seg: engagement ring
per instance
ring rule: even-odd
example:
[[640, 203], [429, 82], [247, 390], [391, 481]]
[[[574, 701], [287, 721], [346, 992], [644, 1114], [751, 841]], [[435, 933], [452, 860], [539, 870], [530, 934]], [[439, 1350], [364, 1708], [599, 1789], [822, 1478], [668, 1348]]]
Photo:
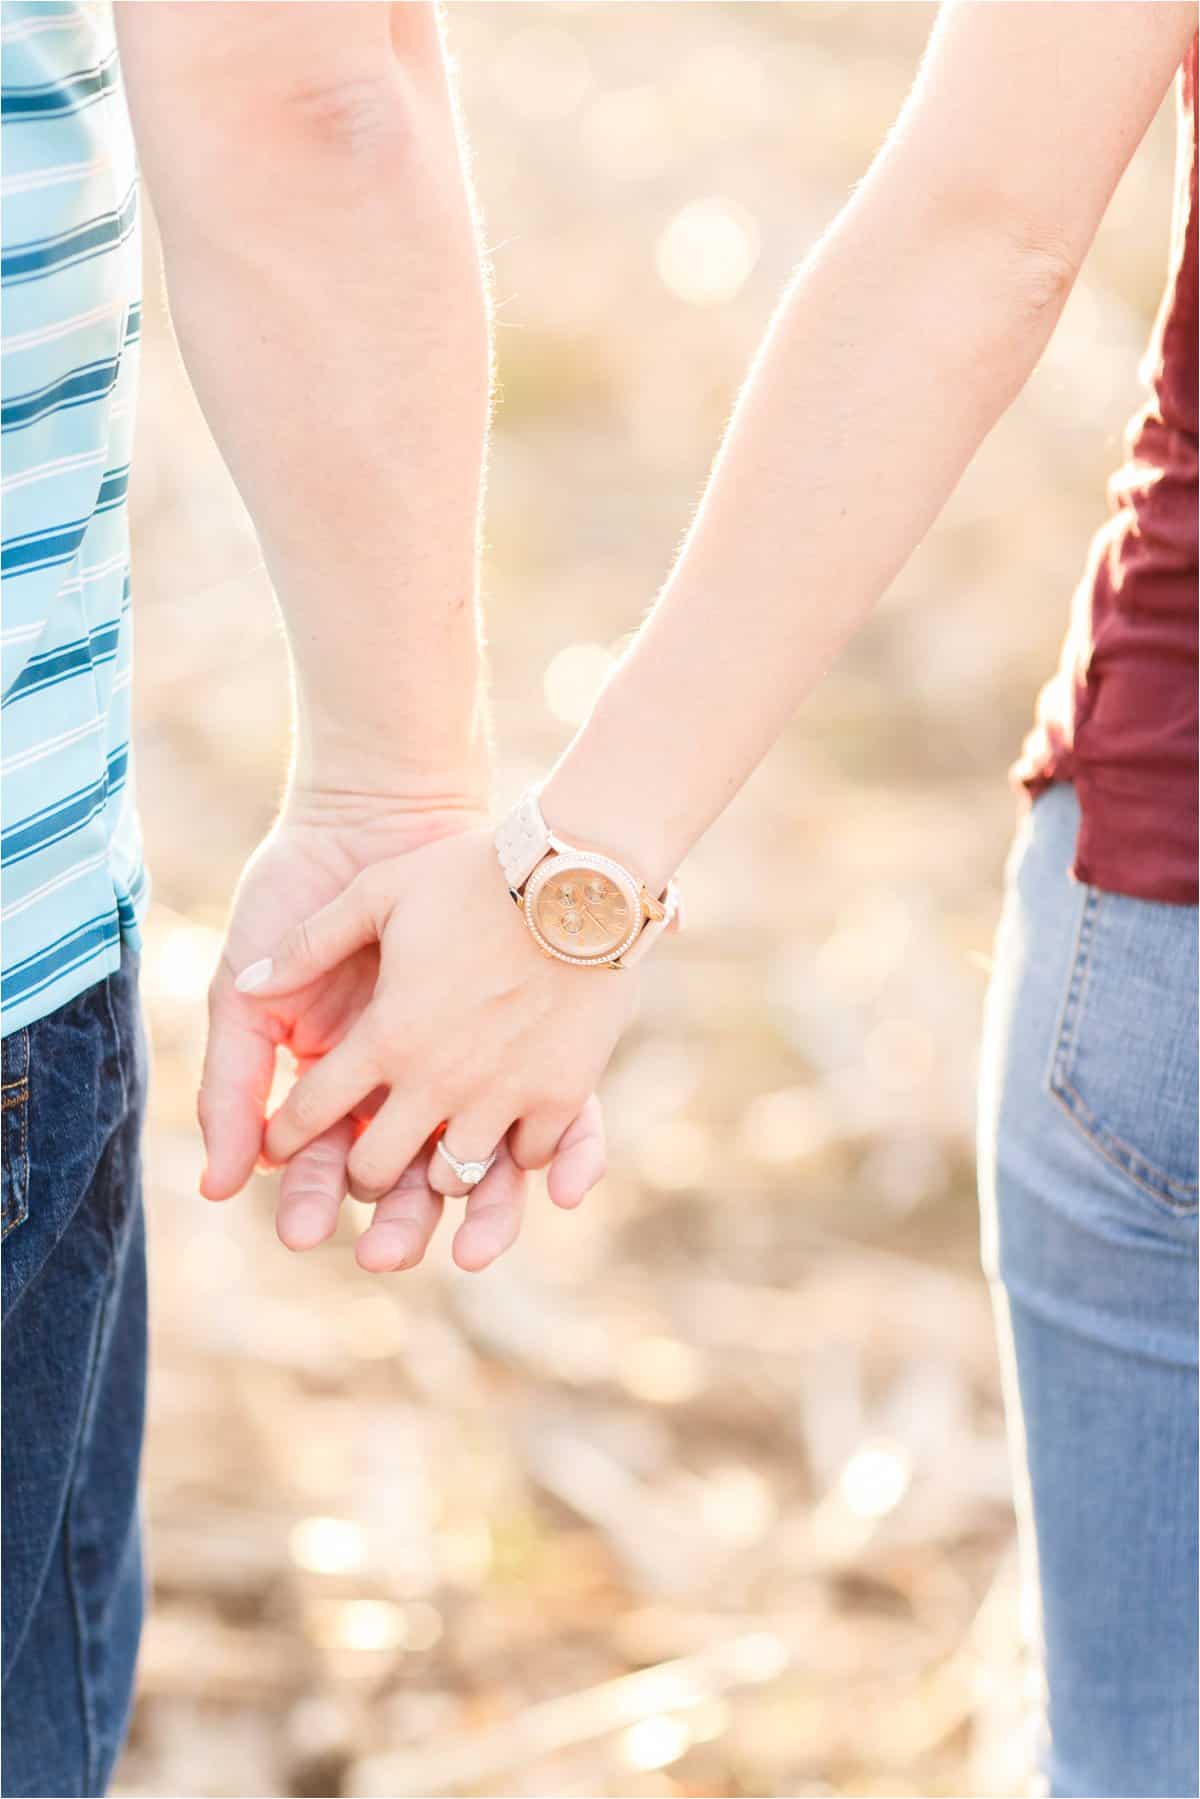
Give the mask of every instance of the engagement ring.
[[473, 1188], [481, 1182], [496, 1161], [496, 1152], [492, 1152], [486, 1159], [461, 1161], [449, 1150], [443, 1138], [438, 1140], [436, 1147], [437, 1151], [453, 1171], [459, 1180], [468, 1188]]

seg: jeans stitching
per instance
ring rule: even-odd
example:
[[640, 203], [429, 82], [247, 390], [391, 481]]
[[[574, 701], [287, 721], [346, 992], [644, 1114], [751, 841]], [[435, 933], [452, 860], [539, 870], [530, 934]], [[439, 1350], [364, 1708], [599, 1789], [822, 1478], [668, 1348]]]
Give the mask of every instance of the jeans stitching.
[[17, 1110], [17, 1116], [12, 1122], [19, 1134], [16, 1152], [18, 1160], [14, 1173], [16, 1177], [16, 1189], [11, 1201], [6, 1200], [0, 1210], [0, 1236], [5, 1239], [28, 1215], [28, 1180], [29, 1164], [27, 1102], [23, 1102]]
[[1148, 1161], [1095, 1116], [1076, 1087], [1069, 1072], [1091, 976], [1093, 939], [1100, 896], [1096, 889], [1088, 887], [1080, 917], [1067, 992], [1059, 1022], [1047, 1085], [1049, 1094], [1103, 1158], [1129, 1178], [1137, 1187], [1175, 1216], [1186, 1216], [1195, 1210], [1200, 1185], [1178, 1180]]
[[1094, 895], [1090, 889], [1085, 892], [1072, 953], [1069, 978], [1054, 1037], [1054, 1046], [1047, 1078], [1048, 1088], [1053, 1092], [1057, 1081], [1061, 1076], [1067, 1053], [1073, 1045], [1074, 1030], [1079, 1008], [1080, 988], [1083, 977], [1084, 958], [1090, 944], [1090, 921]]
[[110, 1257], [107, 1269], [108, 1280], [103, 1304], [98, 1318], [88, 1370], [87, 1386], [62, 1524], [66, 1583], [69, 1591], [75, 1634], [76, 1670], [79, 1689], [85, 1760], [85, 1784], [89, 1792], [95, 1792], [97, 1783], [98, 1744], [87, 1650], [90, 1640], [83, 1612], [82, 1597], [74, 1566], [72, 1519], [79, 1486], [79, 1470], [83, 1449], [93, 1423], [101, 1365], [116, 1285], [115, 1266]]
[[12, 1171], [14, 1192], [11, 1200], [6, 1198], [0, 1208], [0, 1240], [4, 1240], [28, 1215], [29, 1153], [28, 1118], [30, 1055], [29, 1030], [24, 1028], [5, 1041], [19, 1070], [3, 1087], [0, 1109], [16, 1116], [5, 1120], [8, 1135], [17, 1134], [16, 1146], [6, 1144], [6, 1149], [17, 1159]]
[[1064, 1076], [1060, 1085], [1052, 1089], [1052, 1097], [1085, 1134], [1094, 1147], [1114, 1166], [1123, 1172], [1145, 1192], [1177, 1215], [1187, 1215], [1196, 1209], [1200, 1188], [1192, 1184], [1176, 1180], [1149, 1162], [1097, 1119], [1072, 1083]]
[[[84, 1613], [80, 1584], [76, 1578], [73, 1543], [78, 1474], [78, 1458], [64, 1518], [66, 1568], [75, 1628], [77, 1668], [83, 1716], [88, 1790], [97, 1791], [101, 1749], [92, 1699], [92, 1685], [88, 1656], [92, 1640]], [[111, 1214], [106, 1213], [106, 1233], [109, 1253], [108, 1286], [101, 1315], [80, 1432], [79, 1453], [90, 1434], [97, 1398], [98, 1374], [110, 1325], [111, 1311], [118, 1282], [122, 1232], [127, 1214], [123, 1213], [121, 1226], [114, 1225]], [[131, 1084], [127, 1069], [125, 1039], [114, 1002], [113, 975], [103, 982], [103, 1001], [113, 1037], [113, 1050], [121, 1087], [121, 1119], [126, 1120], [130, 1110]], [[135, 987], [132, 1007], [127, 1017], [127, 1027], [137, 1032], [141, 1027]]]

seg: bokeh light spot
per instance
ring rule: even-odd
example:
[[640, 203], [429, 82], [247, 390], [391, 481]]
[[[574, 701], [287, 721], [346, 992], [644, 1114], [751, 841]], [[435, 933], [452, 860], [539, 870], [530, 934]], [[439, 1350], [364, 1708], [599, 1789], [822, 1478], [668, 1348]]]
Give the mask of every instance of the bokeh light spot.
[[748, 1103], [741, 1123], [740, 1134], [745, 1150], [758, 1161], [769, 1166], [782, 1166], [818, 1151], [829, 1142], [833, 1126], [828, 1095], [816, 1086], [793, 1086], [758, 1095]]
[[895, 1508], [904, 1496], [912, 1478], [909, 1458], [901, 1446], [885, 1439], [862, 1444], [843, 1469], [840, 1484], [843, 1497], [850, 1511], [860, 1518], [880, 1518]]
[[678, 298], [694, 306], [714, 306], [733, 300], [751, 274], [758, 259], [758, 234], [754, 222], [743, 210], [717, 198], [694, 201], [677, 212], [660, 235], [656, 257], [657, 271], [664, 285]]
[[773, 1521], [776, 1514], [776, 1503], [770, 1485], [756, 1470], [743, 1466], [732, 1465], [719, 1469], [710, 1479], [701, 1499], [701, 1511], [708, 1526], [726, 1542], [747, 1545], [757, 1541]]
[[642, 1719], [627, 1728], [621, 1739], [621, 1755], [626, 1764], [632, 1768], [647, 1772], [665, 1767], [683, 1755], [690, 1745], [690, 1732], [684, 1719], [671, 1716], [657, 1716]]
[[543, 682], [544, 697], [550, 712], [565, 723], [577, 725], [586, 717], [614, 666], [615, 658], [602, 644], [587, 642], [568, 646], [556, 654], [546, 669]]
[[682, 1403], [695, 1397], [705, 1387], [704, 1372], [699, 1356], [688, 1344], [666, 1336], [643, 1336], [634, 1340], [621, 1360], [620, 1375], [622, 1383], [635, 1397], [650, 1403], [668, 1405]]
[[362, 1527], [351, 1520], [325, 1516], [313, 1516], [299, 1521], [292, 1530], [289, 1543], [291, 1556], [296, 1565], [311, 1572], [325, 1574], [345, 1574], [361, 1570], [366, 1561], [366, 1539]]
[[331, 1607], [323, 1619], [319, 1637], [324, 1647], [370, 1653], [399, 1649], [408, 1646], [408, 1634], [406, 1616], [402, 1608], [388, 1601], [372, 1599], [356, 1599]]
[[155, 908], [148, 923], [142, 975], [144, 988], [151, 999], [165, 999], [178, 1002], [195, 1002], [204, 996], [220, 955], [222, 938], [216, 930], [163, 914], [163, 908]]

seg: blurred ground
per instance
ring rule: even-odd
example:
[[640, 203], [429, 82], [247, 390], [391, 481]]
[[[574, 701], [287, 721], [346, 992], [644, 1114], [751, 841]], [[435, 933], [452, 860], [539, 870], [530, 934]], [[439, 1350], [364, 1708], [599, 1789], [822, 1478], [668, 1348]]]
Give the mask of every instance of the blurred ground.
[[[144, 970], [158, 1069], [149, 1144], [156, 1341], [147, 1496], [156, 1592], [122, 1794], [999, 1794], [1019, 1791], [1023, 1758], [1011, 1515], [987, 1299], [977, 1269], [971, 1153], [974, 1046], [1012, 809], [1004, 774], [1052, 662], [1088, 534], [1097, 522], [1165, 259], [1171, 128], [1163, 117], [1132, 165], [1045, 364], [878, 615], [687, 869], [692, 931], [650, 967], [645, 1008], [607, 1083], [614, 1170], [580, 1217], [555, 1216], [539, 1196], [520, 1247], [488, 1277], [458, 1276], [440, 1244], [418, 1274], [372, 1280], [352, 1268], [350, 1235], [307, 1260], [288, 1256], [272, 1236], [270, 1183], [223, 1210], [199, 1201], [192, 1111], [206, 978], [237, 869], [271, 819], [287, 743], [285, 659], [250, 532], [180, 375], [151, 265], [136, 510], [140, 786], [156, 890]], [[552, 756], [667, 568], [745, 364], [788, 271], [859, 177], [906, 90], [932, 11], [924, 5], [453, 4], [449, 18], [497, 278], [502, 405], [495, 434], [487, 576], [504, 799]]]

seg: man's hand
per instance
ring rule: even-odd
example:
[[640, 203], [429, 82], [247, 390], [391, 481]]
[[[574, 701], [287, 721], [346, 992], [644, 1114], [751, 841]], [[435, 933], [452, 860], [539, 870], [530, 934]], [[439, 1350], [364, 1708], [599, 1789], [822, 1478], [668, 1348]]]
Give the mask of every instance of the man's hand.
[[[262, 1150], [264, 1120], [280, 1048], [289, 1050], [303, 1070], [337, 1046], [365, 1010], [375, 985], [379, 952], [370, 944], [329, 972], [318, 974], [269, 1008], [251, 1001], [233, 985], [236, 971], [274, 947], [281, 935], [338, 896], [362, 871], [385, 857], [405, 856], [419, 847], [479, 825], [483, 814], [472, 806], [407, 812], [305, 796], [292, 798], [275, 829], [249, 861], [240, 884], [221, 961], [209, 992], [210, 1025], [199, 1111], [208, 1159], [200, 1190], [211, 1199], [228, 1199], [248, 1181]], [[332, 1235], [347, 1188], [347, 1162], [358, 1128], [351, 1107], [285, 1165], [276, 1216], [280, 1238], [292, 1249], [312, 1248]], [[360, 1264], [374, 1271], [412, 1266], [421, 1260], [439, 1220], [443, 1201], [427, 1180], [428, 1147], [420, 1144], [378, 1201], [374, 1221], [357, 1246]], [[482, 1268], [514, 1240], [520, 1226], [525, 1177], [504, 1148], [488, 1178], [476, 1189], [455, 1241], [455, 1258], [466, 1267]], [[564, 1138], [549, 1182], [556, 1204], [575, 1206], [604, 1171], [603, 1133], [598, 1106], [591, 1100]], [[359, 1095], [358, 1118], [368, 1117], [379, 1096]]]
[[[572, 1129], [632, 1012], [637, 988], [631, 972], [567, 967], [540, 955], [508, 897], [488, 829], [474, 829], [363, 871], [338, 898], [282, 935], [270, 960], [242, 970], [240, 1004], [257, 1008], [262, 1033], [323, 981], [353, 981], [364, 957], [380, 955], [376, 993], [341, 1042], [303, 1075], [267, 1127], [265, 1151], [277, 1163], [295, 1157], [382, 1086], [390, 1093], [349, 1154], [350, 1188], [361, 1198], [381, 1200], [443, 1124], [447, 1146], [461, 1160], [483, 1160], [506, 1139], [520, 1169], [540, 1168], [560, 1154], [563, 1168], [551, 1171], [551, 1194], [561, 1205], [575, 1196], [567, 1175], [590, 1172], [588, 1139]], [[430, 1183], [446, 1195], [466, 1192], [448, 1164], [438, 1156], [429, 1167]], [[468, 1216], [481, 1206], [487, 1180], [472, 1193]]]

